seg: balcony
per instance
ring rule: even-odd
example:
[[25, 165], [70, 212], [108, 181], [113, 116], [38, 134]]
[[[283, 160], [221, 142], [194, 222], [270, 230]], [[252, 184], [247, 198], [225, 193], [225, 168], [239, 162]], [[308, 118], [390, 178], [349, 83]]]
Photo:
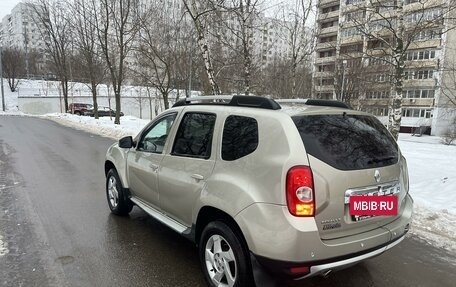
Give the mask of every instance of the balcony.
[[363, 43], [362, 35], [357, 35], [349, 37], [341, 38], [341, 45], [351, 44], [356, 43], [358, 42]]
[[319, 34], [321, 35], [332, 34], [337, 34], [338, 30], [338, 26], [337, 25], [335, 26], [324, 28], [321, 29]]
[[380, 99], [364, 99], [361, 101], [363, 105], [368, 106], [376, 106], [374, 105], [383, 106], [387, 106], [389, 103], [389, 99], [382, 98]]
[[333, 11], [326, 13], [320, 13], [318, 19], [318, 21], [333, 19], [335, 19], [339, 17], [339, 10], [335, 11]]
[[320, 7], [325, 6], [327, 6], [327, 4], [338, 4], [341, 2], [338, 0], [320, 0], [319, 5]]
[[328, 78], [332, 78], [334, 76], [333, 73], [334, 72], [326, 71], [324, 72], [315, 72], [314, 74], [314, 78], [317, 79]]
[[333, 92], [334, 90], [334, 85], [322, 85], [320, 86], [316, 85], [315, 88], [316, 91], [319, 92]]
[[403, 83], [404, 88], [421, 87], [434, 87], [436, 83], [436, 80], [434, 79], [414, 79], [410, 80], [404, 80], [404, 85]]
[[412, 43], [411, 44], [409, 48], [410, 50], [419, 49], [429, 48], [440, 47], [441, 45], [441, 40], [439, 39], [431, 39], [433, 40], [421, 41], [416, 41]]
[[416, 107], [414, 106], [421, 107], [432, 107], [434, 104], [434, 98], [403, 98], [402, 101], [402, 105], [404, 106], [411, 107], [409, 106]]
[[404, 13], [409, 13], [415, 11], [420, 11], [434, 7], [436, 7], [441, 6], [444, 1], [440, 0], [429, 0], [427, 1], [423, 3], [425, 4], [419, 2], [413, 3], [406, 5], [403, 6]]
[[329, 41], [331, 42], [319, 43], [316, 45], [316, 50], [318, 51], [327, 49], [331, 49], [336, 47], [336, 41]]
[[429, 60], [420, 60], [406, 61], [406, 68], [434, 68], [438, 67], [438, 59], [431, 59]]
[[335, 62], [336, 57], [334, 56], [329, 57], [317, 58], [315, 61], [316, 64], [327, 63]]

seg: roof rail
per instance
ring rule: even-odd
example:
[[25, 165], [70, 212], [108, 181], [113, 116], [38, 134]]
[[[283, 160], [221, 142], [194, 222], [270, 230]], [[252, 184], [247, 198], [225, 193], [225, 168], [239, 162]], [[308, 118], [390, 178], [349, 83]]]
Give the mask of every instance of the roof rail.
[[282, 103], [301, 104], [316, 106], [339, 107], [338, 108], [352, 109], [349, 105], [341, 101], [336, 100], [332, 100], [312, 99], [277, 99], [276, 102], [280, 104]]
[[273, 100], [268, 98], [256, 96], [245, 96], [235, 95], [233, 96], [211, 96], [191, 97], [177, 101], [173, 106], [174, 107], [184, 106], [189, 105], [196, 104], [205, 105], [203, 104], [214, 105], [222, 105], [233, 106], [246, 107], [266, 109], [275, 110], [281, 109], [279, 104]]

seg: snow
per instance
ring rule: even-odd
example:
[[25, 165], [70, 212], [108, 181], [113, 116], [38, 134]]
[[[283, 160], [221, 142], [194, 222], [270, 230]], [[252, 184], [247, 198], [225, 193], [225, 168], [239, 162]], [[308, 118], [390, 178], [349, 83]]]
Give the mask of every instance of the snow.
[[9, 251], [7, 247], [7, 243], [2, 241], [3, 238], [0, 234], [0, 257], [1, 257], [9, 253]]
[[398, 142], [402, 152], [407, 159], [410, 183], [410, 193], [415, 201], [414, 208], [414, 220], [411, 232], [427, 240], [431, 243], [439, 247], [443, 247], [449, 250], [456, 251], [456, 145], [449, 146], [441, 144], [439, 137], [428, 136], [416, 137], [409, 134], [401, 134]]
[[136, 136], [139, 132], [151, 120], [145, 120], [130, 116], [125, 116], [120, 118], [121, 125], [114, 125], [114, 116], [111, 120], [109, 117], [101, 117], [97, 120], [92, 117], [79, 116], [71, 114], [52, 113], [54, 114], [48, 114], [38, 117], [50, 119], [66, 126], [77, 129], [82, 130], [99, 135], [112, 138], [117, 140], [125, 136]]
[[[440, 137], [428, 136], [415, 137], [408, 134], [401, 134], [398, 143], [408, 163], [410, 182], [410, 193], [415, 201], [414, 208], [414, 221], [410, 232], [422, 238], [435, 246], [444, 248], [456, 253], [456, 145], [447, 146], [442, 144]], [[84, 117], [68, 114], [57, 114], [39, 116], [73, 128], [116, 139], [129, 135], [134, 136], [150, 121], [130, 116], [121, 117], [121, 125], [114, 125], [112, 120], [108, 117], [104, 117], [97, 120], [89, 117]], [[17, 111], [17, 93], [8, 93], [5, 87], [7, 105], [9, 114], [23, 115]], [[3, 246], [0, 237], [0, 255]]]

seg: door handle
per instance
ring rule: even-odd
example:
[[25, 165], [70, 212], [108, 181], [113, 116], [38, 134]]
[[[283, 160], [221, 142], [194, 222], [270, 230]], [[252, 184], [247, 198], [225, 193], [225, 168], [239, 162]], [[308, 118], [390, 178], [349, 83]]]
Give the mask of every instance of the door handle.
[[198, 181], [205, 179], [203, 178], [205, 177], [199, 174], [193, 174], [190, 176]]
[[150, 164], [149, 167], [155, 172], [157, 172], [158, 168], [159, 170], [159, 165], [155, 164]]

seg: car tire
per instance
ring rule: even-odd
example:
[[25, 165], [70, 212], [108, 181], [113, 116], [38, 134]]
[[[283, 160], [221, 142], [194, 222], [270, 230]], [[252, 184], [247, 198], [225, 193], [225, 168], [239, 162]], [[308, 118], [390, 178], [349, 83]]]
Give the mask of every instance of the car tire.
[[129, 214], [133, 207], [133, 203], [128, 199], [125, 193], [125, 189], [123, 187], [117, 172], [115, 169], [110, 169], [107, 174], [106, 179], [106, 194], [109, 207], [112, 213], [118, 215], [124, 216]]
[[75, 111], [74, 114], [78, 116], [81, 116], [81, 112], [79, 111]]
[[240, 287], [245, 286], [254, 286], [252, 278], [248, 251], [244, 247], [240, 238], [228, 225], [220, 221], [215, 221], [209, 223], [203, 230], [199, 244], [199, 256], [205, 279], [209, 286], [215, 287], [218, 286]]

